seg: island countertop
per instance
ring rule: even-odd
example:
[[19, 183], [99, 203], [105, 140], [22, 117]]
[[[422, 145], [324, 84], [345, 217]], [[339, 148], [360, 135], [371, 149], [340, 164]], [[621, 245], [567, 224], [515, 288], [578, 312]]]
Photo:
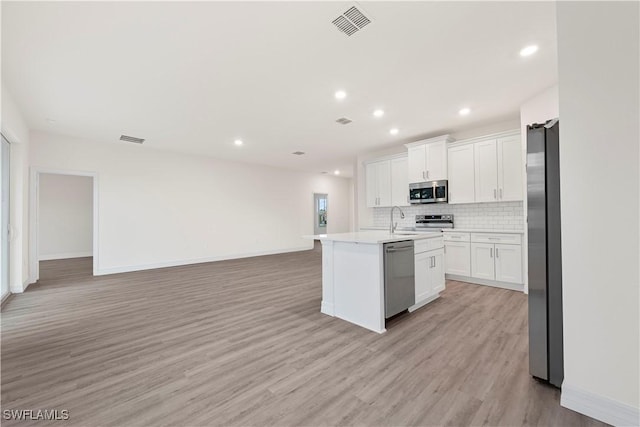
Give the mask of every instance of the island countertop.
[[361, 231], [359, 232], [324, 234], [309, 236], [309, 237], [323, 241], [330, 241], [356, 243], [367, 244], [379, 244], [410, 240], [417, 240], [437, 238], [442, 238], [442, 232], [418, 233], [420, 234], [403, 231], [391, 234], [387, 231]]

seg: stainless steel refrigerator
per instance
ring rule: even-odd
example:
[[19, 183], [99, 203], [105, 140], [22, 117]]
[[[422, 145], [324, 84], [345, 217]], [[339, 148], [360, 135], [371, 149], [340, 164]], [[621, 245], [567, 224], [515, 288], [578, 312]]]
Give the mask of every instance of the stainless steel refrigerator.
[[562, 278], [560, 214], [559, 135], [559, 121], [555, 119], [542, 124], [534, 124], [527, 126], [527, 191], [528, 213], [527, 221], [528, 233], [528, 271], [529, 347], [529, 363], [531, 375], [557, 387], [561, 386], [563, 379], [563, 330], [562, 307]]

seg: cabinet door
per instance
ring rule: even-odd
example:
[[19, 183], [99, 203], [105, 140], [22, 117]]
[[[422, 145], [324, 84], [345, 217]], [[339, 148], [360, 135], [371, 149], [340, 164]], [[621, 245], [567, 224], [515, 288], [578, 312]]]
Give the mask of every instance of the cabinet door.
[[378, 206], [385, 207], [391, 206], [391, 162], [388, 160], [385, 161], [377, 162], [377, 172], [376, 170], [377, 178], [378, 200]]
[[521, 284], [523, 283], [522, 270], [522, 253], [521, 246], [519, 245], [495, 244], [495, 272], [496, 280], [510, 283]]
[[448, 183], [449, 191], [449, 197], [448, 201], [450, 204], [461, 203], [473, 203], [475, 199], [474, 156], [474, 144], [463, 146], [448, 149], [448, 171], [449, 179]]
[[480, 243], [471, 243], [471, 277], [491, 280], [495, 280], [494, 248], [494, 244]]
[[418, 303], [432, 295], [432, 288], [430, 280], [431, 260], [431, 256], [430, 252], [424, 252], [415, 255], [415, 301]]
[[430, 280], [433, 294], [443, 291], [445, 288], [445, 273], [444, 256], [444, 252], [443, 248], [438, 250], [429, 252], [432, 260], [430, 272]]
[[391, 190], [392, 206], [409, 206], [409, 197], [408, 166], [408, 159], [404, 156], [403, 158], [393, 159], [391, 162]]
[[408, 147], [408, 178], [410, 183], [414, 183], [426, 181], [426, 152], [425, 145], [419, 145], [419, 146]]
[[452, 274], [469, 277], [471, 276], [470, 243], [466, 242], [445, 242], [445, 261], [446, 265], [445, 272], [448, 274]]
[[377, 174], [377, 163], [370, 163], [365, 166], [365, 174], [366, 186], [365, 190], [366, 194], [366, 203], [367, 207], [374, 207], [378, 206]]
[[523, 157], [521, 141], [518, 135], [513, 137], [498, 139], [497, 143], [498, 165], [498, 196], [499, 200], [508, 201], [518, 201], [523, 199]]
[[475, 202], [486, 202], [497, 201], [497, 153], [495, 140], [490, 140], [476, 143], [474, 148], [475, 166]]
[[439, 142], [426, 144], [425, 150], [426, 158], [426, 181], [441, 180], [447, 180], [447, 146], [446, 141]]

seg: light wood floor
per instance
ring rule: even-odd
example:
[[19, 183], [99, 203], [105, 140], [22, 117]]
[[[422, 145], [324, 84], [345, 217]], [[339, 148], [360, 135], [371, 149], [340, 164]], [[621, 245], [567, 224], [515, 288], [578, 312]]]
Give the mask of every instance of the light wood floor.
[[[2, 312], [1, 409], [68, 409], [71, 419], [61, 424], [82, 426], [341, 425], [509, 425], [579, 426], [601, 425], [595, 421], [559, 406], [559, 392], [528, 376], [526, 296], [516, 292], [450, 281], [441, 299], [412, 314], [394, 320], [382, 336], [319, 313], [321, 294], [321, 255], [318, 249], [310, 251], [91, 278], [91, 258], [42, 262], [41, 281], [8, 302]], [[42, 421], [32, 421], [32, 425], [47, 425]], [[3, 421], [3, 425], [20, 424]]]

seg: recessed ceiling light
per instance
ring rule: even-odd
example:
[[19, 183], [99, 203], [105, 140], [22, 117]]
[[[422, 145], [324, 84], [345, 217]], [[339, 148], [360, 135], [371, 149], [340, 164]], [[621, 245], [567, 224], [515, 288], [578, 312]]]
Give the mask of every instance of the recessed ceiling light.
[[384, 111], [381, 109], [376, 109], [373, 113], [374, 116], [378, 118], [383, 116], [384, 115]]
[[334, 173], [334, 175], [340, 175], [340, 171], [339, 170], [335, 170]]
[[531, 45], [524, 48], [520, 51], [520, 55], [523, 57], [529, 56], [533, 54], [538, 51], [538, 46], [536, 45]]
[[399, 131], [397, 128], [394, 128], [390, 129], [389, 133], [392, 135], [396, 135], [400, 132]]
[[235, 141], [234, 139], [234, 143], [236, 146], [240, 146], [243, 145], [243, 141], [240, 139], [236, 139]]
[[463, 116], [467, 115], [471, 112], [470, 108], [466, 107], [459, 110], [459, 114]]
[[341, 90], [337, 91], [336, 91], [334, 95], [336, 99], [340, 100], [345, 99], [347, 95], [345, 91]]

